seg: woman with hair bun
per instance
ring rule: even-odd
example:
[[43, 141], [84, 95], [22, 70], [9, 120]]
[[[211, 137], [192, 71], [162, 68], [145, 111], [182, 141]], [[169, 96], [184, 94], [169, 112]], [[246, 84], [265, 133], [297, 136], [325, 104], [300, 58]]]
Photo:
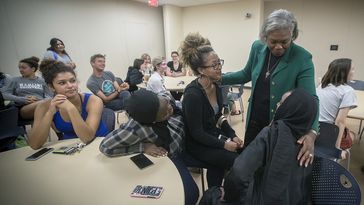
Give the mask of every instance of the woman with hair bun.
[[95, 136], [106, 136], [109, 131], [106, 126], [101, 120], [101, 117], [103, 109], [103, 103], [101, 99], [91, 94], [82, 94], [78, 92], [78, 83], [75, 72], [72, 68], [59, 61], [49, 60], [43, 60], [40, 66], [40, 70], [45, 80], [49, 87], [54, 93], [54, 97], [39, 104], [35, 111], [33, 128], [29, 136], [28, 143], [34, 149], [39, 149], [46, 141], [51, 127], [58, 133], [63, 133], [63, 139], [70, 139], [79, 137], [82, 142], [87, 143], [91, 142]]
[[13, 101], [19, 110], [20, 116], [24, 119], [33, 119], [35, 107], [45, 98], [50, 98], [52, 95], [45, 82], [42, 78], [35, 75], [38, 68], [39, 57], [31, 57], [20, 60], [18, 65], [21, 76], [11, 78], [9, 84], [3, 88], [3, 95], [5, 100]]
[[189, 66], [198, 78], [190, 83], [184, 91], [182, 107], [186, 130], [186, 150], [195, 158], [215, 168], [221, 170], [220, 174], [207, 172], [208, 186], [220, 186], [224, 175], [224, 171], [230, 168], [238, 155], [237, 150], [241, 149], [243, 145], [243, 141], [238, 137], [228, 123], [226, 119], [222, 114], [222, 93], [217, 83], [221, 78], [221, 70], [224, 61], [218, 56], [211, 46], [210, 41], [206, 38], [202, 37], [199, 33], [190, 33], [182, 43], [181, 48], [182, 60], [184, 64]]
[[44, 59], [50, 59], [63, 62], [65, 64], [73, 69], [77, 68], [76, 67], [76, 65], [72, 60], [68, 53], [66, 52], [64, 43], [63, 42], [63, 41], [57, 38], [52, 38], [50, 41], [50, 46], [51, 47], [47, 48], [47, 51], [44, 56]]

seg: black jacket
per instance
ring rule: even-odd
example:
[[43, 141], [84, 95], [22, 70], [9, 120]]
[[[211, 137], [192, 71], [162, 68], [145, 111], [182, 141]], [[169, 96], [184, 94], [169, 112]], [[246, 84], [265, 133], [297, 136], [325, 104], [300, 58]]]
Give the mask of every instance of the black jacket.
[[139, 84], [143, 82], [143, 75], [138, 69], [131, 66], [128, 69], [127, 76], [125, 80], [129, 85], [130, 86], [129, 89], [130, 92], [137, 90], [138, 90], [137, 84]]

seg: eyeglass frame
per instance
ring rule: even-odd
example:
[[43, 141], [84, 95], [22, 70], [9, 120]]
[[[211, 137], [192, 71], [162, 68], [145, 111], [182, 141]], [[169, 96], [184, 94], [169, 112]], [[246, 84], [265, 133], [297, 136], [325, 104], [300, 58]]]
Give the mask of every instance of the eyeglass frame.
[[202, 68], [210, 68], [211, 67], [215, 70], [216, 70], [224, 65], [224, 59], [219, 59], [219, 60], [216, 65], [214, 64], [207, 66], [199, 66]]

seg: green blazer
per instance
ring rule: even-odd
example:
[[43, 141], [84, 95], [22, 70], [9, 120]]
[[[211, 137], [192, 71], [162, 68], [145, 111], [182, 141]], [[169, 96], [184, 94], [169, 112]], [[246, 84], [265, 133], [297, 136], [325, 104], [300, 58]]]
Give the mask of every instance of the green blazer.
[[[279, 63], [270, 78], [270, 121], [271, 121], [275, 112], [278, 103], [284, 93], [299, 87], [304, 89], [316, 97], [318, 103], [319, 102], [316, 93], [314, 77], [314, 67], [311, 54], [303, 48], [293, 43], [285, 52]], [[254, 98], [254, 91], [256, 83], [264, 65], [266, 54], [269, 50], [265, 43], [259, 40], [258, 40], [253, 43], [247, 64], [242, 70], [223, 75], [222, 80], [222, 84], [227, 85], [244, 84], [252, 80], [252, 91], [248, 102], [252, 102], [252, 98]], [[311, 128], [318, 132], [318, 119], [319, 113], [318, 112], [314, 123]], [[249, 122], [251, 109], [251, 103], [249, 103], [247, 118], [247, 122]]]

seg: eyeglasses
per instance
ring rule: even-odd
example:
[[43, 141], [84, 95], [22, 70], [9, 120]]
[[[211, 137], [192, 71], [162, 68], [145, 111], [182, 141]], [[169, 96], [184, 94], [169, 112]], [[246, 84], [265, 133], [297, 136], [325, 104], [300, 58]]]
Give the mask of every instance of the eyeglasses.
[[211, 67], [215, 70], [216, 70], [220, 68], [224, 65], [224, 60], [222, 59], [218, 59], [217, 63], [207, 66], [199, 66], [202, 68], [210, 68]]

